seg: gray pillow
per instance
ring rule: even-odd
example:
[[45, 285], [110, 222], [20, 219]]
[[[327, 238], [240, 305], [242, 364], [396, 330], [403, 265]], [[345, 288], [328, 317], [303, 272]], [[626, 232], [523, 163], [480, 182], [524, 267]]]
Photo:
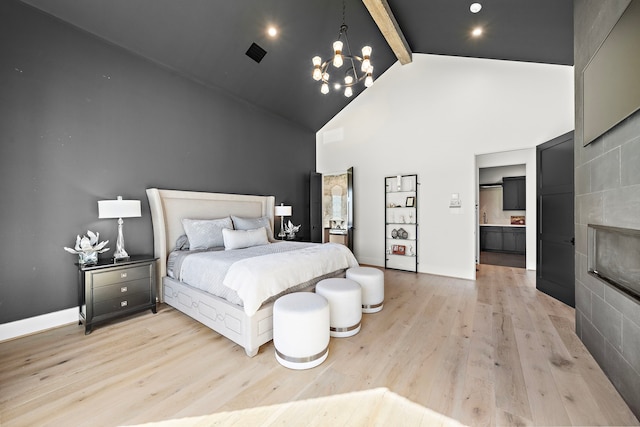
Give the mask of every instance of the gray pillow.
[[240, 217], [232, 215], [231, 217], [233, 221], [234, 229], [239, 230], [251, 230], [256, 229], [261, 227], [265, 227], [267, 232], [267, 236], [269, 241], [274, 241], [273, 230], [269, 218], [267, 217], [254, 218]]
[[189, 240], [190, 250], [205, 249], [224, 246], [224, 242], [222, 232], [223, 228], [233, 229], [233, 224], [229, 216], [224, 218], [207, 220], [195, 219], [182, 219], [182, 223], [186, 234]]
[[180, 235], [176, 241], [175, 246], [175, 250], [188, 250], [190, 249], [189, 245], [189, 241], [186, 235]]

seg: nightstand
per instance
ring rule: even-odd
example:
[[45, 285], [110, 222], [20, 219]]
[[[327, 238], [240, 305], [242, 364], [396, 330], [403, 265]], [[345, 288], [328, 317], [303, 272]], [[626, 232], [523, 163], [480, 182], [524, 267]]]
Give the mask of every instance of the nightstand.
[[292, 239], [291, 239], [287, 237], [283, 239], [278, 238], [279, 241], [284, 241], [284, 242], [288, 241], [303, 242], [309, 242], [311, 241], [309, 237], [296, 234], [296, 236]]
[[128, 260], [115, 262], [111, 259], [100, 260], [97, 264], [89, 265], [78, 265], [78, 290], [79, 324], [85, 323], [85, 334], [91, 333], [93, 325], [97, 323], [128, 315], [143, 310], [150, 309], [156, 314], [156, 293], [155, 289], [156, 259], [152, 256], [140, 255], [132, 256]]

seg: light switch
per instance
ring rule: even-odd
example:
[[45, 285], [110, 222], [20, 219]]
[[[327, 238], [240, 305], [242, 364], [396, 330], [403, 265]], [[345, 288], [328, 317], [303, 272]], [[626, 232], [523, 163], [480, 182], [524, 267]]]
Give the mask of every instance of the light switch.
[[459, 193], [452, 193], [451, 195], [450, 204], [450, 208], [460, 208], [461, 206], [461, 200], [459, 197]]

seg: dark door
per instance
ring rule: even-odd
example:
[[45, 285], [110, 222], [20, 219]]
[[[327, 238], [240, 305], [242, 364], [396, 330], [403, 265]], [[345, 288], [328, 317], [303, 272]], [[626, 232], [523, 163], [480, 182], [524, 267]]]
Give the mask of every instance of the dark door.
[[354, 232], [355, 228], [354, 223], [354, 197], [353, 188], [354, 184], [353, 175], [353, 166], [347, 170], [347, 234], [348, 232], [347, 241], [347, 245], [353, 253], [354, 241]]
[[537, 276], [536, 285], [537, 289], [575, 308], [574, 233], [574, 160], [573, 131], [537, 147]]
[[310, 175], [310, 189], [309, 193], [310, 201], [310, 241], [316, 243], [322, 243], [322, 174], [311, 172]]

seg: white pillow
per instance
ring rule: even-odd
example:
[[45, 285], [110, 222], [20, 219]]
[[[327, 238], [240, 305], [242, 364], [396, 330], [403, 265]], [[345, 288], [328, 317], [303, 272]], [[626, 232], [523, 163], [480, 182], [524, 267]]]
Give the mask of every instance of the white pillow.
[[223, 229], [222, 232], [224, 242], [225, 250], [246, 248], [254, 246], [265, 245], [270, 243], [268, 239], [266, 229], [263, 227], [251, 230], [239, 230]]
[[235, 230], [247, 230], [256, 229], [260, 227], [265, 227], [267, 232], [267, 236], [270, 241], [274, 241], [273, 230], [269, 218], [267, 217], [254, 218], [240, 217], [233, 215], [231, 215]]
[[182, 219], [182, 224], [189, 241], [189, 246], [191, 250], [200, 249], [205, 249], [224, 246], [222, 231], [224, 229], [233, 229], [233, 222], [229, 216], [224, 218], [207, 220], [189, 219]]

